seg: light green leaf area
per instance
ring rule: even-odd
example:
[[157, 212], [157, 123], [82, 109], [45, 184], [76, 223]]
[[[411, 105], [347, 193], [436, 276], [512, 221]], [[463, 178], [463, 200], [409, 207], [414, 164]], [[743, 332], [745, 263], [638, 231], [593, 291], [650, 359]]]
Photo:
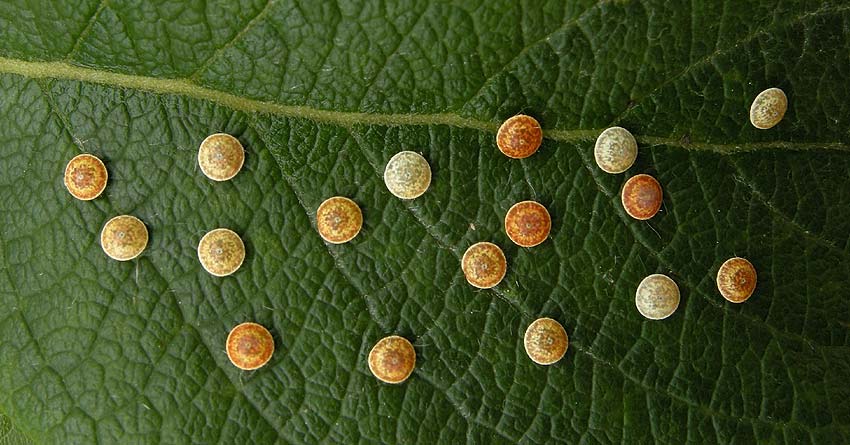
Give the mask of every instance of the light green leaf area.
[[30, 440], [14, 427], [11, 422], [6, 416], [0, 415], [0, 445], [29, 445], [33, 443]]
[[[841, 1], [501, 1], [416, 2], [91, 0], [75, 2], [15, 0], [0, 3], [0, 408], [11, 423], [0, 430], [0, 443], [21, 443], [2, 432], [13, 427], [38, 443], [410, 443], [743, 443], [850, 443], [850, 96], [850, 6]], [[231, 326], [250, 319], [270, 328], [277, 350], [266, 368], [242, 373], [228, 362], [223, 343]], [[433, 185], [421, 199], [402, 201], [389, 194], [381, 178], [386, 160], [401, 149], [421, 152], [433, 167]], [[417, 369], [404, 385], [381, 384], [369, 372], [365, 358], [375, 341], [393, 333], [410, 338], [417, 350]], [[213, 131], [235, 134], [246, 147], [246, 167], [231, 181], [216, 184], [202, 176], [195, 159], [200, 141]], [[214, 278], [201, 268], [195, 250], [202, 234], [219, 226], [233, 229], [246, 240], [247, 261], [232, 277]], [[530, 198], [545, 204], [554, 218], [551, 238], [534, 249], [517, 248], [503, 234], [503, 215], [513, 203]], [[364, 209], [364, 229], [351, 243], [326, 245], [315, 232], [315, 210], [325, 197], [350, 196]], [[111, 261], [97, 240], [104, 222], [117, 214], [137, 215], [150, 229], [150, 244], [140, 258], [127, 262]], [[465, 282], [458, 260], [468, 246], [485, 239], [503, 246], [509, 263], [506, 279], [493, 290], [476, 290]], [[626, 127], [639, 138], [639, 159], [626, 175], [605, 175], [592, 161], [595, 135], [613, 123]], [[536, 366], [525, 354], [521, 338], [529, 322], [542, 315], [562, 321], [572, 342], [565, 358], [555, 366]], [[507, 159], [495, 147], [495, 131], [502, 120], [521, 111], [539, 118], [547, 136], [538, 153], [523, 161]], [[83, 151], [104, 158], [111, 178], [103, 196], [91, 202], [75, 201], [62, 186], [66, 161]], [[668, 273], [682, 288], [682, 304], [669, 320], [646, 321], [633, 306], [639, 280], [652, 273]], [[629, 175], [652, 173], [664, 187], [664, 208], [655, 218], [641, 223], [625, 215], [618, 191]], [[718, 266], [731, 255], [749, 258], [760, 273], [756, 294], [744, 304], [725, 303], [714, 286]], [[757, 93], [774, 85], [788, 93], [790, 107], [783, 121], [771, 130], [755, 130], [748, 121], [748, 107]]]

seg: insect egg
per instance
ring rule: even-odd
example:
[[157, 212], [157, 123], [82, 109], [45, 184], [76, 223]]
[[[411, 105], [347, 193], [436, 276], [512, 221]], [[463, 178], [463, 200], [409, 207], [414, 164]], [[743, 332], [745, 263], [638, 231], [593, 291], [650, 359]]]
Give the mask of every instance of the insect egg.
[[729, 259], [722, 264], [717, 273], [716, 283], [719, 291], [724, 298], [729, 301], [735, 303], [741, 303], [747, 300], [754, 292], [757, 282], [757, 275], [754, 266], [747, 259], [735, 257]]
[[101, 233], [101, 246], [104, 252], [111, 258], [120, 261], [127, 261], [136, 258], [143, 252], [147, 245], [148, 241], [148, 232], [146, 227], [142, 221], [135, 217], [130, 215], [121, 215], [110, 219], [104, 226]]
[[406, 339], [396, 335], [392, 335], [384, 338], [377, 342], [369, 353], [368, 360], [368, 366], [373, 375], [379, 380], [386, 383], [395, 384], [404, 382], [412, 373], [415, 367], [416, 359], [415, 351], [411, 343]]
[[500, 127], [497, 132], [497, 146], [502, 153], [511, 158], [518, 159], [527, 158], [537, 151], [542, 142], [543, 135], [541, 127], [537, 120], [530, 116], [520, 114], [507, 119]]
[[402, 151], [393, 156], [386, 165], [384, 173], [384, 180], [387, 187], [390, 192], [397, 197], [403, 199], [414, 199], [424, 194], [430, 185], [431, 179], [431, 172], [430, 165], [424, 157], [417, 153], [410, 151]]
[[784, 116], [787, 110], [788, 102], [787, 97], [781, 89], [777, 88], [770, 88], [763, 91], [757, 95], [752, 104], [750, 110], [750, 120], [753, 126], [759, 129], [770, 129], [779, 123]]
[[257, 369], [263, 366], [269, 361], [273, 354], [274, 350], [274, 341], [269, 331], [264, 327], [256, 323], [246, 322], [238, 325], [232, 329], [227, 338], [226, 343], [226, 352], [229, 359], [233, 365], [240, 369], [249, 371]]
[[80, 200], [86, 201], [94, 199], [101, 195], [106, 186], [108, 178], [108, 172], [103, 162], [95, 156], [90, 154], [80, 154], [71, 159], [66, 167], [64, 175], [64, 184], [71, 195]]
[[540, 318], [531, 323], [526, 330], [524, 337], [524, 346], [527, 354], [531, 360], [540, 365], [550, 365], [559, 361], [565, 354], [568, 347], [569, 340], [566, 332], [562, 325], [554, 319], [548, 318]]
[[321, 237], [326, 241], [333, 244], [339, 244], [347, 242], [354, 238], [360, 232], [363, 222], [362, 213], [358, 205], [352, 200], [345, 197], [337, 196], [325, 200], [318, 208], [316, 214], [316, 219], [317, 229]]
[[236, 138], [228, 134], [220, 133], [216, 133], [211, 135], [204, 139], [200, 145], [198, 153], [198, 163], [203, 173], [210, 179], [217, 181], [225, 181], [233, 178], [241, 169], [243, 165], [245, 157], [243, 146]]
[[245, 257], [245, 247], [243, 242], [239, 236], [231, 230], [224, 228], [220, 228], [211, 231], [204, 235], [199, 243], [198, 250], [198, 254], [199, 260], [206, 271], [215, 276], [221, 277], [229, 275], [239, 269], [243, 262]]
[[483, 289], [491, 288], [499, 284], [506, 274], [506, 259], [502, 250], [497, 245], [487, 242], [479, 242], [469, 247], [462, 257], [461, 264], [463, 272], [468, 282], [475, 287]]
[[638, 310], [644, 317], [653, 320], [658, 320], [666, 318], [673, 314], [679, 306], [680, 298], [680, 292], [678, 287], [674, 281], [665, 275], [661, 274], [654, 274], [646, 277], [638, 286], [635, 297], [635, 303]]
[[597, 165], [604, 171], [608, 173], [616, 174], [624, 172], [630, 168], [634, 163], [637, 156], [637, 143], [633, 135], [627, 130], [621, 127], [612, 127], [605, 130], [598, 136], [594, 149], [594, 154]]

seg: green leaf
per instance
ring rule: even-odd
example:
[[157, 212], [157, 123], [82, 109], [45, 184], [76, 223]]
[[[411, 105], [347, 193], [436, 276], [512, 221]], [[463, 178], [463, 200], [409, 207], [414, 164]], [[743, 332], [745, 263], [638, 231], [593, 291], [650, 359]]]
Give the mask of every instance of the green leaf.
[[[25, 436], [47, 443], [784, 443], [847, 443], [850, 439], [850, 182], [850, 104], [846, 87], [850, 64], [850, 7], [833, 1], [670, 1], [470, 2], [106, 1], [56, 2], [17, 0], [0, 3], [0, 270], [0, 409]], [[243, 373], [228, 363], [223, 343], [231, 326], [250, 319], [271, 328], [278, 349], [267, 367]], [[396, 200], [382, 184], [382, 167], [393, 153], [406, 149], [422, 152], [435, 174], [430, 191], [412, 202]], [[417, 370], [402, 386], [381, 384], [369, 374], [365, 356], [379, 337], [404, 334], [417, 349]], [[248, 150], [245, 168], [234, 180], [217, 184], [204, 178], [196, 164], [197, 145], [213, 131], [235, 134]], [[241, 233], [249, 252], [243, 267], [232, 277], [214, 278], [201, 269], [195, 250], [201, 235], [219, 226]], [[349, 195], [364, 209], [364, 230], [348, 245], [326, 245], [314, 231], [314, 213], [323, 198]], [[501, 221], [510, 205], [525, 198], [539, 200], [553, 215], [552, 239], [533, 249], [518, 249], [505, 237]], [[127, 212], [145, 221], [152, 236], [142, 257], [126, 263], [111, 261], [101, 251], [97, 237], [106, 219]], [[508, 277], [492, 291], [475, 290], [464, 281], [458, 259], [469, 245], [484, 239], [500, 244], [509, 259]], [[555, 317], [566, 326], [572, 344], [564, 360], [549, 368], [535, 365], [526, 356], [521, 342], [526, 325], [539, 316]], [[539, 118], [547, 136], [539, 152], [524, 161], [511, 160], [498, 153], [493, 138], [500, 121], [520, 111]], [[614, 123], [632, 130], [640, 144], [638, 163], [625, 175], [604, 175], [592, 161], [595, 135]], [[634, 290], [643, 276], [658, 272], [672, 276], [683, 290], [680, 309], [665, 321], [645, 321], [634, 307]], [[92, 202], [75, 201], [60, 179], [67, 160], [81, 151], [101, 155], [111, 174], [105, 194]], [[631, 220], [620, 206], [618, 192], [628, 174], [653, 173], [665, 189], [662, 213], [646, 223]], [[714, 275], [725, 258], [748, 257], [759, 270], [759, 289], [744, 305], [727, 304], [715, 290]], [[770, 130], [757, 130], [748, 123], [748, 107], [758, 91], [776, 86], [787, 92], [791, 106], [782, 123]]]
[[12, 425], [10, 421], [6, 416], [0, 415], [0, 445], [29, 445], [33, 443]]

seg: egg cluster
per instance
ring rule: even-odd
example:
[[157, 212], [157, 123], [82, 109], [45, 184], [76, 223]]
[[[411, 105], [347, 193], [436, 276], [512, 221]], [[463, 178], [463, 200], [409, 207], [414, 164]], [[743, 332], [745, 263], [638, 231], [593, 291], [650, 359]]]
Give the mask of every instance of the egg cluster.
[[[432, 176], [430, 165], [421, 154], [411, 151], [401, 151], [388, 159], [382, 179], [390, 193], [400, 199], [413, 200], [423, 195], [430, 187]], [[252, 322], [244, 322], [232, 329], [225, 342], [226, 354], [235, 367], [248, 371], [261, 368], [271, 359], [275, 348], [274, 340], [267, 328]], [[368, 368], [379, 381], [394, 384], [404, 382], [415, 371], [416, 351], [408, 339], [391, 334], [377, 342], [368, 354]], [[363, 224], [363, 214], [357, 203], [348, 197], [334, 196], [321, 203], [316, 212], [316, 231], [328, 244], [350, 243], [360, 232]], [[235, 273], [245, 260], [245, 245], [238, 234], [228, 228], [216, 228], [205, 234], [199, 241], [197, 251], [200, 264], [211, 275], [222, 277]], [[243, 167], [245, 152], [239, 140], [229, 134], [217, 133], [204, 138], [198, 150], [198, 165], [205, 176], [214, 181], [226, 181], [235, 177]], [[507, 237], [518, 246], [529, 249], [548, 240], [552, 226], [550, 213], [543, 204], [527, 200], [516, 203], [506, 213], [503, 226]], [[489, 289], [499, 285], [507, 273], [508, 263], [501, 247], [483, 239], [469, 246], [460, 260], [460, 267], [468, 283], [476, 288]], [[131, 215], [119, 215], [108, 220], [101, 231], [100, 242], [106, 255], [117, 261], [129, 261], [141, 255], [148, 243], [148, 229], [142, 221]], [[539, 365], [551, 365], [562, 359], [568, 349], [569, 339], [563, 325], [553, 318], [543, 317], [532, 322], [525, 332], [523, 344], [530, 359]], [[594, 147], [596, 165], [607, 174], [622, 174], [633, 166], [638, 155], [638, 142], [631, 132], [621, 127], [610, 127], [599, 134]], [[671, 316], [679, 306], [680, 292], [676, 283], [667, 275], [651, 274], [637, 285], [635, 304], [639, 313], [649, 320], [660, 320]], [[534, 154], [541, 146], [544, 136], [541, 126], [533, 117], [520, 114], [507, 119], [499, 128], [496, 137], [496, 147], [506, 156], [513, 159], [524, 159]], [[104, 163], [92, 154], [80, 154], [69, 161], [65, 169], [64, 183], [71, 196], [83, 201], [93, 200], [102, 194], [108, 183], [108, 172]], [[662, 187], [657, 179], [647, 174], [636, 174], [625, 181], [621, 191], [621, 204], [626, 214], [638, 221], [650, 220], [660, 211], [663, 201]], [[757, 280], [755, 267], [748, 260], [735, 257], [724, 262], [717, 271], [716, 283], [720, 294], [731, 303], [743, 303], [754, 293]], [[750, 109], [750, 122], [758, 129], [768, 129], [778, 124], [787, 110], [787, 98], [780, 88], [770, 88], [757, 95]]]

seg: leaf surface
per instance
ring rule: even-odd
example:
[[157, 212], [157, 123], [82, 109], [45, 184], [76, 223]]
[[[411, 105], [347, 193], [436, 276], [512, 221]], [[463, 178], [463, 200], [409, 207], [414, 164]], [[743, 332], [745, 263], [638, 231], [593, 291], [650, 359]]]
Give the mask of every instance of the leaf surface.
[[33, 443], [12, 425], [11, 421], [5, 416], [0, 415], [0, 444], [5, 445], [29, 445]]
[[[0, 410], [23, 436], [46, 443], [838, 443], [850, 442], [850, 293], [850, 104], [845, 89], [850, 66], [850, 6], [833, 1], [680, 1], [468, 2], [109, 1], [49, 2], [19, 0], [0, 4], [0, 168]], [[223, 343], [231, 326], [250, 319], [271, 328], [278, 349], [267, 367], [242, 373], [228, 362]], [[398, 201], [383, 186], [382, 171], [388, 158], [402, 149], [423, 152], [435, 174], [429, 192], [415, 201]], [[417, 347], [417, 369], [404, 385], [382, 385], [370, 375], [365, 357], [378, 338], [403, 334]], [[197, 145], [213, 131], [236, 135], [248, 151], [244, 169], [232, 182], [212, 183], [196, 167]], [[364, 230], [348, 245], [326, 245], [314, 231], [314, 212], [325, 197], [348, 195], [364, 209]], [[246, 240], [247, 259], [236, 275], [220, 279], [205, 273], [196, 259], [197, 241], [217, 226], [232, 228]], [[502, 232], [504, 214], [513, 202], [540, 200], [553, 216], [552, 239], [533, 249], [516, 248]], [[97, 238], [106, 219], [125, 212], [140, 217], [151, 232], [144, 255], [125, 264], [107, 259]], [[487, 292], [466, 284], [458, 260], [468, 246], [483, 239], [498, 243], [508, 256], [509, 272], [502, 284]], [[638, 161], [627, 175], [606, 175], [593, 164], [593, 140], [601, 130], [616, 123], [633, 131], [640, 145]], [[571, 338], [565, 360], [549, 368], [535, 365], [525, 356], [521, 337], [529, 323], [542, 315], [562, 321]], [[547, 136], [539, 152], [525, 161], [507, 159], [494, 147], [495, 131], [501, 121], [519, 111], [539, 118]], [[103, 196], [91, 202], [74, 201], [61, 184], [64, 165], [79, 152], [97, 153], [106, 163], [111, 179]], [[633, 306], [636, 283], [651, 273], [668, 273], [682, 289], [682, 303], [671, 319], [644, 320]], [[647, 223], [629, 219], [619, 204], [619, 190], [628, 174], [652, 173], [665, 188], [662, 212]], [[749, 258], [759, 271], [759, 289], [745, 305], [723, 301], [713, 283], [718, 266], [731, 255]], [[748, 122], [748, 107], [758, 91], [775, 86], [787, 92], [791, 104], [783, 122], [769, 131], [756, 130]]]

